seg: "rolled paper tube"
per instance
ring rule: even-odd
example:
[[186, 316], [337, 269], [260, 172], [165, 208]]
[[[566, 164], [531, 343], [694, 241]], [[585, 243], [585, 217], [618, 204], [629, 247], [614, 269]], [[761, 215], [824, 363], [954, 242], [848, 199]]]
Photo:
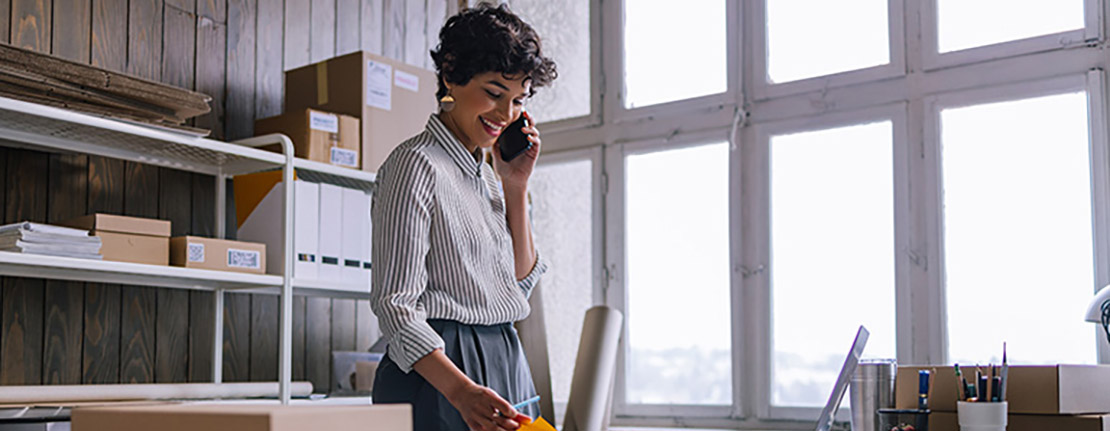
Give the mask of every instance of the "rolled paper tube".
[[611, 390], [615, 374], [618, 349], [623, 319], [623, 315], [618, 310], [603, 306], [590, 308], [586, 313], [572, 379], [563, 431], [600, 431], [606, 429], [609, 409], [612, 401]]

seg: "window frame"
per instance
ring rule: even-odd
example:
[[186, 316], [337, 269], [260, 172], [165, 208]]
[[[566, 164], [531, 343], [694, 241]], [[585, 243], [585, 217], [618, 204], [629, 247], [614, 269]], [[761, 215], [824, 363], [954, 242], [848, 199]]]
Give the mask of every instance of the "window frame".
[[808, 92], [897, 77], [905, 74], [906, 67], [905, 30], [905, 6], [903, 0], [887, 0], [888, 22], [888, 50], [889, 60], [887, 64], [780, 83], [771, 83], [769, 75], [769, 52], [767, 28], [766, 1], [756, 1], [751, 4], [752, 13], [748, 14], [747, 27], [752, 30], [747, 33], [752, 40], [751, 77], [752, 92], [755, 99], [760, 100]]
[[[930, 175], [928, 181], [937, 199], [933, 206], [932, 216], [937, 222], [937, 228], [930, 235], [937, 246], [936, 268], [938, 289], [936, 293], [942, 314], [935, 319], [938, 325], [932, 332], [940, 336], [940, 363], [949, 363], [945, 304], [947, 295], [943, 276], [946, 263], [944, 254], [943, 174], [940, 112], [945, 109], [1021, 100], [1081, 91], [1087, 94], [1089, 149], [1091, 167], [1092, 245], [1095, 274], [1092, 295], [1110, 279], [1110, 264], [1104, 262], [1110, 254], [1110, 197], [1110, 186], [1106, 183], [1110, 176], [1110, 161], [1105, 160], [1110, 151], [1107, 147], [1107, 123], [1105, 107], [1106, 95], [1102, 71], [1093, 70], [1085, 73], [1072, 74], [1033, 81], [980, 88], [973, 90], [932, 95], [925, 99], [926, 114], [924, 154], [928, 154]], [[1098, 325], [1092, 325], [1097, 346], [1097, 359], [1100, 364], [1110, 363], [1109, 346]]]
[[1036, 36], [943, 53], [939, 53], [939, 35], [937, 6], [938, 0], [919, 0], [924, 2], [920, 16], [921, 23], [923, 54], [923, 63], [926, 70], [934, 70], [948, 67], [1022, 55], [1083, 46], [1102, 40], [1104, 27], [1102, 9], [1098, 0], [1084, 0], [1084, 28]]
[[[772, 339], [773, 329], [771, 276], [774, 270], [771, 260], [773, 241], [771, 234], [771, 138], [780, 135], [825, 130], [886, 121], [891, 122], [892, 167], [894, 242], [890, 245], [894, 253], [894, 270], [896, 343], [899, 363], [906, 361], [903, 351], [913, 336], [908, 284], [901, 283], [909, 269], [905, 261], [905, 253], [901, 253], [908, 241], [904, 225], [907, 219], [898, 216], [909, 213], [909, 157], [907, 134], [906, 103], [896, 103], [859, 110], [832, 113], [816, 117], [796, 118], [753, 125], [749, 130], [743, 163], [745, 199], [743, 213], [748, 215], [743, 231], [749, 237], [740, 260], [742, 270], [743, 290], [751, 295], [746, 313], [756, 317], [758, 328], [752, 328], [761, 335], [748, 348], [751, 353], [745, 359], [754, 364], [757, 413], [762, 420], [817, 420], [822, 407], [773, 406], [771, 402], [773, 347]], [[849, 412], [843, 406], [836, 414], [837, 420], [848, 420]]]
[[[591, 279], [591, 306], [601, 305], [605, 304], [605, 285], [606, 281], [603, 249], [604, 239], [604, 199], [602, 190], [604, 166], [603, 151], [600, 146], [590, 147], [563, 151], [545, 152], [537, 161], [537, 167], [583, 161], [589, 161], [591, 165], [591, 189], [593, 193], [591, 201], [591, 250], [592, 254], [591, 265], [594, 270]], [[562, 424], [568, 403], [552, 399], [557, 423]], [[550, 379], [554, 386], [554, 378]]]
[[604, 119], [615, 124], [625, 123], [634, 124], [652, 120], [670, 113], [695, 110], [728, 110], [736, 105], [735, 101], [739, 98], [741, 84], [740, 61], [743, 49], [740, 42], [741, 7], [738, 0], [720, 0], [725, 2], [726, 33], [726, 88], [725, 92], [638, 107], [629, 108], [624, 105], [628, 93], [623, 79], [626, 73], [623, 48], [624, 36], [624, 0], [604, 2], [604, 20], [606, 52], [613, 53], [604, 57], [610, 60], [604, 65], [605, 75], [605, 94], [615, 97], [604, 97]]
[[[607, 266], [610, 270], [610, 283], [606, 298], [606, 305], [616, 308], [627, 316], [628, 311], [626, 275], [627, 257], [625, 249], [627, 233], [625, 221], [626, 195], [625, 167], [628, 156], [695, 147], [724, 142], [728, 146], [730, 129], [716, 129], [702, 132], [685, 134], [676, 137], [623, 142], [607, 146], [605, 155], [607, 174], [609, 178], [606, 214], [608, 220], [606, 251]], [[743, 328], [732, 327], [731, 355], [733, 359], [732, 404], [727, 406], [628, 403], [626, 395], [629, 326], [625, 324], [622, 328], [621, 342], [617, 361], [618, 367], [613, 394], [613, 414], [623, 424], [681, 427], [691, 425], [691, 420], [704, 426], [735, 426], [736, 419], [743, 416], [739, 372], [736, 368], [739, 347], [736, 342], [744, 332]], [[730, 275], [730, 318], [734, 325], [738, 314], [739, 298]]]

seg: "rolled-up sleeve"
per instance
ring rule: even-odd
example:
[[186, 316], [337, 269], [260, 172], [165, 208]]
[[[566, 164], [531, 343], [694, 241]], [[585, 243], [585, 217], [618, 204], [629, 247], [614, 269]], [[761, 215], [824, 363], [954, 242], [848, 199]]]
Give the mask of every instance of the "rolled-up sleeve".
[[523, 292], [526, 298], [530, 297], [533, 290], [540, 277], [547, 271], [548, 267], [547, 263], [543, 256], [536, 250], [536, 260], [530, 272], [522, 279], [517, 281], [519, 287]]
[[430, 247], [430, 228], [434, 201], [435, 173], [429, 161], [419, 152], [401, 150], [393, 153], [379, 171], [378, 187], [374, 194], [372, 209], [372, 260], [374, 267], [372, 278], [371, 305], [388, 343], [388, 354], [404, 373], [410, 372], [415, 362], [444, 345], [442, 338], [427, 324], [427, 313], [420, 299], [428, 285], [428, 275], [425, 261]]

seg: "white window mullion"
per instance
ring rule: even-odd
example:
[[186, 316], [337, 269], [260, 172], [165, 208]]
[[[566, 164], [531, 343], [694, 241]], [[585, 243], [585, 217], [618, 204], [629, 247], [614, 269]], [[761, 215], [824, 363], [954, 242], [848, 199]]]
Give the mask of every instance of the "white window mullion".
[[618, 354], [616, 379], [613, 394], [613, 416], [620, 416], [629, 410], [626, 396], [628, 333], [627, 315], [628, 309], [624, 272], [626, 267], [625, 244], [625, 231], [624, 154], [623, 145], [606, 145], [603, 150], [604, 168], [602, 175], [605, 227], [604, 231], [605, 245], [605, 264], [603, 273], [607, 280], [602, 280], [605, 291], [605, 305], [620, 310], [625, 317]]
[[[1106, 99], [1105, 72], [1101, 70], [1092, 70], [1087, 73], [1087, 83], [1090, 137], [1093, 231], [1095, 248], [1094, 253], [1096, 290], [1110, 283], [1110, 149], [1108, 149]], [[1110, 363], [1110, 345], [1101, 327], [1092, 324], [1095, 328], [1095, 335], [1098, 345], [1098, 361], [1102, 364]]]

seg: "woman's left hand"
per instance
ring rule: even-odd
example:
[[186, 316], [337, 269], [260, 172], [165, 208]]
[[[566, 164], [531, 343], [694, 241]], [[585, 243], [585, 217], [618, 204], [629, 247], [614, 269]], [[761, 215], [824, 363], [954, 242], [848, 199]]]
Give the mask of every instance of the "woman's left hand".
[[507, 188], [512, 187], [525, 189], [532, 173], [540, 152], [541, 142], [539, 131], [536, 129], [533, 118], [526, 111], [521, 114], [527, 117], [530, 125], [521, 129], [525, 134], [532, 145], [528, 150], [508, 162], [503, 161], [500, 157], [499, 141], [494, 143], [493, 150], [494, 169], [501, 179], [503, 186]]

